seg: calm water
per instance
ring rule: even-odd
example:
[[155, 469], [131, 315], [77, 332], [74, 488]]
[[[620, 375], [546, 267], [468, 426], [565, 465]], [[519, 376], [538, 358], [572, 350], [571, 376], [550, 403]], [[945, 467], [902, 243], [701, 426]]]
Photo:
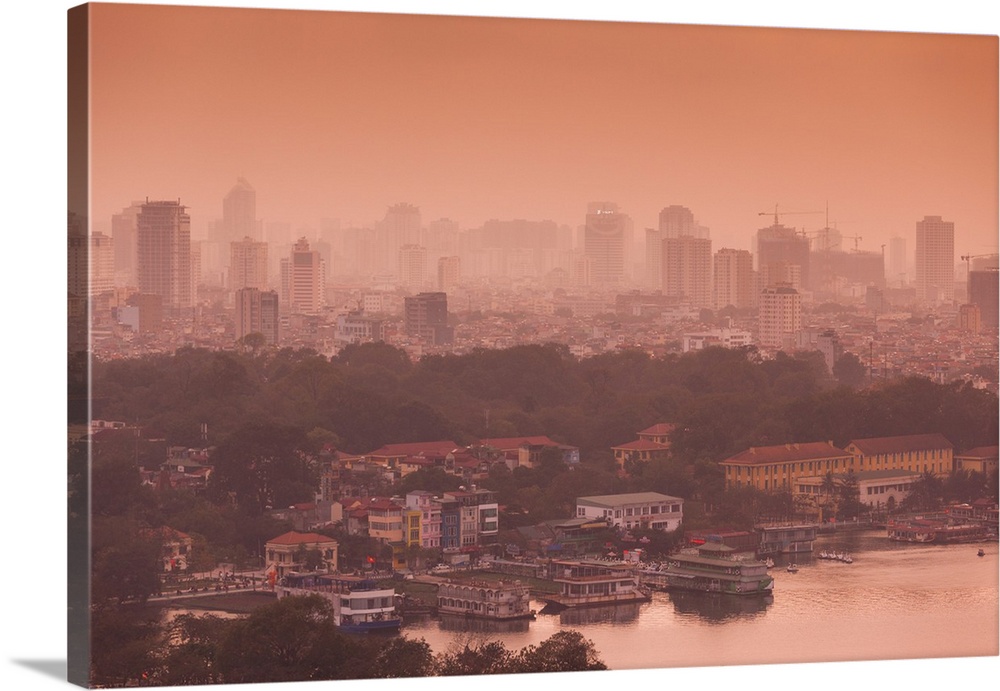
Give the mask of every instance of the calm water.
[[781, 562], [771, 571], [775, 579], [774, 595], [765, 601], [728, 598], [689, 593], [654, 593], [652, 602], [623, 607], [578, 609], [552, 615], [539, 615], [535, 621], [498, 624], [429, 618], [407, 623], [402, 635], [427, 641], [434, 652], [483, 639], [502, 639], [509, 650], [539, 643], [563, 628], [578, 630], [594, 643], [599, 655], [610, 668], [618, 670], [722, 665], [987, 656], [1000, 654], [997, 543], [985, 543], [986, 557], [975, 556], [980, 544], [940, 546], [891, 543], [882, 530], [820, 537], [815, 544], [815, 554], [825, 549], [851, 552], [854, 564], [798, 556], [799, 572], [787, 574]]

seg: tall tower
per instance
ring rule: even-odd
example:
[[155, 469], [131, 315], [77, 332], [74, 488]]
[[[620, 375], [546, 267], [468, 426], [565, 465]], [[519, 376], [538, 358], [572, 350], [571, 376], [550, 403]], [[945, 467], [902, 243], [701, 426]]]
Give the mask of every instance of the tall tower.
[[923, 220], [916, 223], [916, 279], [917, 299], [922, 302], [940, 304], [954, 301], [954, 223], [944, 221], [941, 216], [925, 216]]
[[747, 250], [723, 248], [714, 254], [713, 291], [713, 309], [719, 310], [731, 305], [740, 309], [753, 307], [755, 303], [753, 263], [752, 254]]
[[969, 282], [968, 286], [969, 302], [979, 307], [982, 328], [994, 329], [998, 328], [998, 310], [1000, 310], [1000, 302], [998, 302], [998, 291], [1000, 287], [998, 268], [994, 266], [979, 270], [973, 270], [969, 272]]
[[886, 281], [887, 285], [903, 287], [907, 283], [906, 279], [908, 270], [908, 260], [907, 255], [906, 238], [895, 236], [890, 238], [888, 250], [888, 263]]
[[240, 241], [234, 241], [230, 243], [229, 288], [234, 291], [244, 288], [256, 288], [260, 290], [266, 290], [268, 286], [268, 246], [266, 242], [259, 242], [247, 237]]
[[711, 269], [712, 265], [711, 242], [708, 238], [698, 238], [688, 235], [683, 235], [676, 237], [667, 237], [662, 240], [662, 259], [661, 266], [663, 296], [685, 300], [695, 307], [708, 308], [712, 306], [712, 294]]
[[605, 202], [589, 203], [584, 230], [584, 256], [591, 261], [591, 282], [599, 286], [611, 286], [623, 283], [625, 276], [625, 228], [628, 218], [619, 211], [616, 204]]
[[112, 216], [111, 226], [112, 238], [114, 249], [114, 269], [116, 281], [123, 285], [135, 284], [136, 278], [137, 252], [137, 217], [141, 210], [142, 202], [133, 202], [130, 206], [125, 208], [119, 213]]
[[421, 243], [421, 216], [419, 208], [411, 204], [405, 203], [398, 203], [388, 208], [381, 224], [378, 229], [379, 267], [381, 271], [393, 272], [397, 269], [398, 252], [402, 246], [410, 244], [417, 245]]
[[293, 247], [290, 256], [281, 261], [281, 277], [282, 289], [281, 298], [282, 306], [291, 313], [318, 314], [324, 305], [325, 269], [319, 252], [311, 249], [305, 237], [299, 239]]
[[224, 236], [223, 240], [230, 242], [237, 241], [246, 237], [256, 240], [261, 239], [261, 228], [256, 216], [256, 192], [246, 179], [239, 177], [236, 184], [225, 196], [223, 200], [223, 212], [222, 229]]
[[140, 294], [160, 295], [164, 310], [176, 310], [192, 307], [192, 275], [190, 229], [190, 217], [179, 201], [151, 201], [147, 200], [141, 207], [137, 219], [137, 281]]

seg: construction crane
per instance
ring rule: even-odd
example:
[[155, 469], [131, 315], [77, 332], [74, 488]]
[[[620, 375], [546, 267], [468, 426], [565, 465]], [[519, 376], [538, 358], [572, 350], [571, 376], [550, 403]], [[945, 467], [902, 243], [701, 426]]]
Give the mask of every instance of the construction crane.
[[843, 239], [852, 240], [854, 241], [854, 253], [859, 251], [858, 247], [858, 243], [864, 239], [860, 236], [842, 236]]
[[775, 206], [774, 211], [759, 212], [758, 215], [763, 216], [772, 215], [773, 212], [775, 227], [779, 224], [779, 216], [794, 214], [810, 214], [825, 213], [820, 211], [794, 211], [778, 212], [778, 206], [776, 203]]

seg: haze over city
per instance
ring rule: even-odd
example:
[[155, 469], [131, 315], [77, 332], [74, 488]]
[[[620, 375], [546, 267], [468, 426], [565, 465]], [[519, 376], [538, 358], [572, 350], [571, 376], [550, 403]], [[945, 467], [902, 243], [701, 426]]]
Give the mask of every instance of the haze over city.
[[809, 232], [830, 224], [874, 253], [893, 236], [912, 238], [916, 221], [935, 214], [955, 224], [955, 256], [997, 251], [997, 38], [989, 36], [751, 28], [606, 22], [314, 12], [306, 22], [297, 11], [95, 5], [92, 39], [92, 228], [108, 231], [111, 216], [136, 199], [180, 199], [190, 212], [193, 238], [205, 238], [237, 176], [246, 177], [256, 189], [258, 219], [290, 224], [295, 234], [313, 234], [323, 219], [337, 219], [342, 227], [370, 225], [399, 201], [417, 205], [425, 222], [446, 217], [469, 229], [492, 219], [552, 220], [575, 228], [583, 224], [589, 201], [612, 201], [634, 221], [637, 240], [666, 205], [686, 205], [711, 233], [714, 247], [750, 248], [754, 232], [772, 221], [761, 212], [796, 212], [780, 222]]

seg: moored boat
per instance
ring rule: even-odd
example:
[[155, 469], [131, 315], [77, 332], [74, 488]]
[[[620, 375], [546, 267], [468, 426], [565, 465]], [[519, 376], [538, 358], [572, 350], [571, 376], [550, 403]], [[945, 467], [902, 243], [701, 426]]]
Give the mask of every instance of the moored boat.
[[559, 586], [559, 592], [538, 597], [546, 602], [549, 610], [583, 606], [641, 602], [651, 600], [651, 591], [641, 584], [634, 565], [622, 563], [610, 563], [597, 560], [567, 561], [553, 562], [551, 580]]
[[[772, 592], [774, 580], [767, 572], [768, 564], [754, 559], [739, 559], [733, 556], [733, 549], [717, 543], [707, 543], [694, 550], [686, 550], [670, 556], [663, 567], [655, 575], [655, 582], [669, 590], [678, 590], [722, 593], [744, 596]], [[654, 574], [640, 574], [640, 578], [654, 578]]]

